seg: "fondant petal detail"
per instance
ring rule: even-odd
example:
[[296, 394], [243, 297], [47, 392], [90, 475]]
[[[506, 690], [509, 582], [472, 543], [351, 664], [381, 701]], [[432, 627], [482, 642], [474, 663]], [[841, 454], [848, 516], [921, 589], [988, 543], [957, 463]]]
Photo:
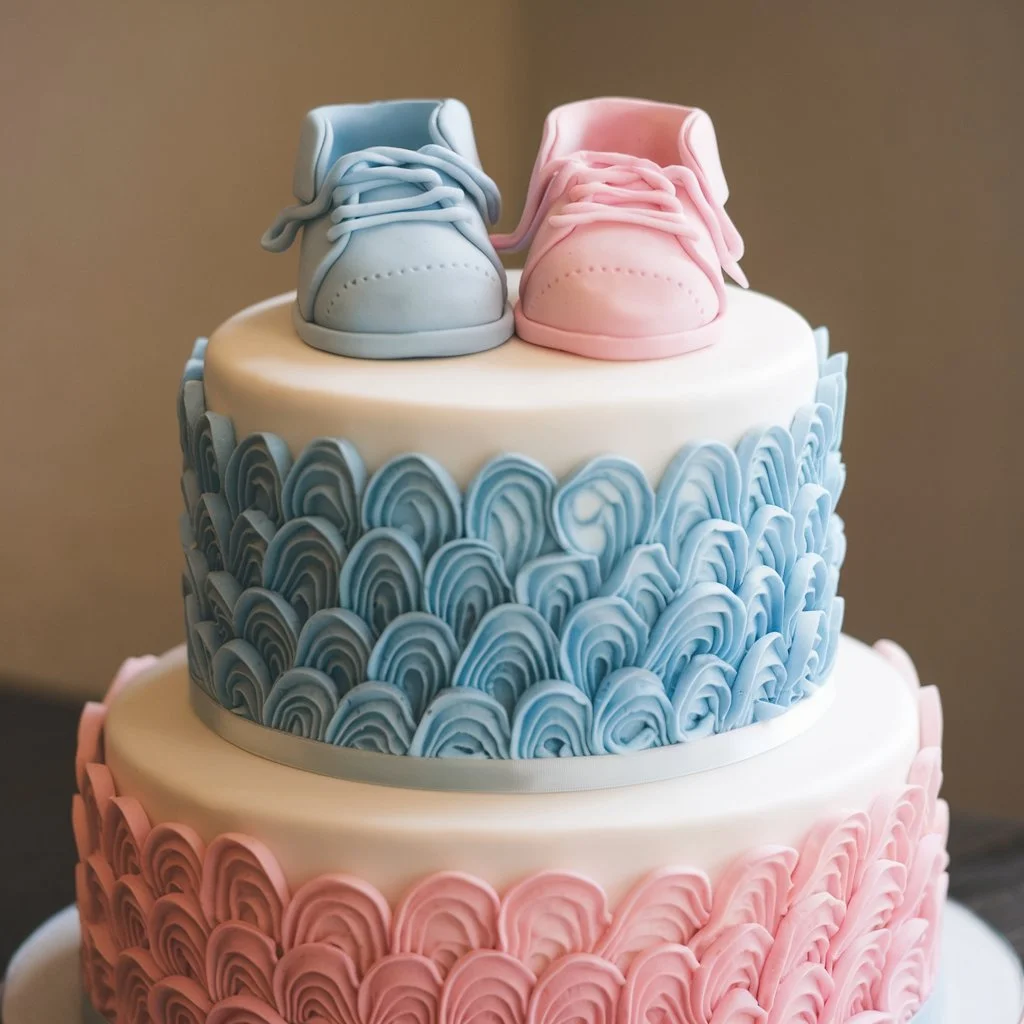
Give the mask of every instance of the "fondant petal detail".
[[776, 570], [766, 565], [757, 565], [747, 572], [737, 594], [746, 608], [746, 622], [743, 648], [748, 649], [758, 640], [771, 633], [783, 633], [786, 625], [786, 611], [785, 607], [786, 591], [785, 584]]
[[783, 580], [787, 579], [798, 554], [795, 522], [791, 513], [773, 506], [766, 505], [757, 510], [747, 524], [748, 546], [748, 572], [762, 566], [773, 569]]
[[76, 784], [80, 792], [85, 789], [86, 783], [85, 769], [88, 764], [103, 763], [103, 729], [107, 712], [106, 705], [91, 700], [84, 705], [78, 723], [75, 762], [75, 772]]
[[216, 624], [211, 619], [192, 623], [187, 637], [190, 665], [190, 670], [194, 668], [197, 674], [191, 677], [206, 693], [212, 695], [214, 690], [213, 667], [213, 659], [220, 646], [220, 633]]
[[907, 882], [907, 868], [897, 861], [877, 860], [868, 865], [850, 901], [842, 925], [832, 941], [826, 964], [830, 969], [852, 949], [861, 937], [871, 932], [885, 929], [902, 900]]
[[690, 869], [669, 867], [658, 870], [640, 881], [618, 905], [611, 924], [598, 949], [599, 954], [624, 972], [628, 972], [635, 958], [645, 950], [666, 944], [686, 945], [694, 934], [705, 925], [711, 912], [712, 892], [708, 877], [704, 873]]
[[427, 707], [440, 690], [448, 686], [459, 655], [459, 648], [450, 628], [440, 619], [422, 612], [409, 612], [391, 621], [376, 643], [368, 664], [368, 678], [390, 684], [402, 690], [408, 699], [414, 720], [420, 720]]
[[206, 413], [205, 390], [201, 380], [183, 378], [178, 394], [179, 441], [185, 465], [190, 468], [194, 469], [195, 438], [200, 418]]
[[288, 903], [288, 887], [280, 867], [269, 850], [257, 840], [240, 834], [226, 833], [216, 837], [207, 850], [202, 873], [201, 900], [204, 913], [212, 926], [230, 920], [250, 924], [280, 942], [283, 909]]
[[503, 605], [492, 610], [481, 621], [455, 668], [452, 686], [477, 689], [495, 698], [508, 715], [512, 714], [516, 703], [530, 685], [558, 676], [557, 657], [557, 639], [544, 619], [533, 608], [517, 605]]
[[155, 1024], [206, 1024], [210, 1003], [205, 989], [193, 979], [184, 977], [167, 977], [155, 982], [150, 992], [148, 1005], [150, 1017]]
[[706, 925], [691, 939], [690, 946], [701, 960], [705, 951], [723, 934], [736, 925], [756, 923], [772, 935], [776, 933], [781, 919], [790, 907], [793, 887], [792, 878], [798, 857], [797, 851], [787, 847], [766, 845], [734, 860], [715, 884], [711, 915]]
[[391, 918], [390, 908], [379, 892], [370, 884], [350, 875], [320, 875], [297, 890], [286, 911], [283, 924], [283, 944], [287, 951], [310, 943], [333, 945], [350, 958], [359, 977], [388, 953]]
[[112, 921], [112, 912], [113, 895], [116, 882], [111, 867], [101, 853], [92, 853], [85, 864], [83, 883], [85, 898], [85, 917], [88, 921], [109, 927]]
[[424, 577], [424, 608], [449, 626], [460, 648], [465, 646], [482, 618], [493, 608], [512, 601], [512, 589], [499, 553], [481, 540], [459, 539], [447, 543], [436, 552], [427, 566]]
[[498, 895], [490, 885], [469, 875], [458, 872], [440, 872], [421, 881], [402, 899], [395, 911], [391, 950], [397, 953], [414, 953], [432, 959], [443, 975], [461, 958], [474, 950], [493, 949], [498, 945], [498, 918], [500, 906]]
[[822, 554], [831, 568], [838, 571], [844, 563], [847, 550], [847, 544], [844, 523], [841, 517], [833, 513], [830, 518], [824, 548]]
[[214, 1003], [236, 996], [249, 996], [266, 1003], [273, 1003], [273, 977], [277, 956], [276, 945], [272, 939], [251, 925], [235, 921], [227, 921], [214, 928], [208, 937], [206, 949], [206, 983], [210, 997]]
[[847, 388], [848, 357], [846, 353], [838, 353], [822, 361], [821, 373], [816, 390], [816, 401], [829, 407], [833, 418], [833, 427], [831, 445], [831, 451], [837, 451], [841, 443], [844, 425]]
[[760, 720], [759, 711], [766, 705], [774, 707], [789, 707], [801, 694], [790, 692], [785, 658], [787, 653], [781, 634], [771, 633], [756, 641], [743, 657], [738, 667], [733, 685], [732, 701], [725, 722], [725, 729], [739, 728]]
[[682, 546], [693, 527], [708, 518], [740, 523], [741, 475], [738, 460], [732, 449], [719, 442], [686, 445], [671, 461], [658, 486], [656, 537], [665, 547], [673, 564], [679, 566]]
[[327, 726], [324, 737], [325, 742], [337, 746], [395, 755], [407, 755], [416, 729], [416, 723], [406, 694], [396, 686], [385, 682], [367, 681], [350, 690], [341, 700], [333, 717]]
[[282, 496], [283, 482], [291, 466], [291, 457], [286, 443], [278, 436], [268, 433], [252, 433], [242, 439], [234, 450], [227, 465], [225, 492], [232, 519], [236, 519], [244, 510], [253, 509], [262, 512], [276, 525], [280, 525], [284, 518]]
[[898, 644], [892, 640], [885, 639], [877, 641], [874, 645], [874, 650], [882, 656], [900, 675], [912, 691], [917, 691], [921, 684], [915, 665], [907, 652]]
[[105, 925], [86, 924], [82, 931], [82, 966], [83, 986], [92, 1006], [100, 1013], [108, 1017], [113, 1015], [116, 1007], [116, 965], [119, 955], [109, 930]]
[[104, 814], [102, 832], [102, 849], [115, 877], [119, 878], [125, 875], [142, 873], [142, 849], [150, 829], [149, 819], [141, 804], [135, 798], [114, 796], [107, 804]]
[[[209, 568], [205, 555], [199, 549], [192, 549], [185, 553], [182, 584], [182, 592], [186, 599], [191, 597], [195, 605], [195, 612], [191, 617], [192, 625], [204, 619], [209, 613], [206, 584]], [[186, 606], [186, 616], [189, 617], [188, 609]]]
[[924, 950], [920, 944], [928, 928], [928, 922], [915, 918], [906, 921], [894, 930], [879, 984], [877, 1000], [879, 1009], [890, 1014], [892, 1019], [903, 1024], [910, 1022], [931, 991], [927, 981], [927, 965]]
[[742, 485], [740, 503], [740, 521], [746, 525], [758, 509], [767, 505], [790, 510], [796, 493], [798, 474], [793, 435], [781, 426], [772, 426], [763, 430], [750, 432], [742, 438], [737, 447], [737, 457], [740, 467]]
[[878, 990], [891, 939], [890, 933], [885, 928], [858, 935], [843, 955], [831, 969], [833, 990], [820, 1017], [822, 1024], [842, 1024], [855, 1018], [857, 1014], [875, 1009], [874, 993]]
[[828, 405], [817, 402], [802, 407], [795, 413], [791, 429], [797, 462], [798, 480], [801, 485], [808, 483], [820, 484], [824, 477], [825, 460], [836, 436], [834, 414]]
[[352, 549], [361, 534], [360, 510], [366, 479], [366, 470], [362, 458], [351, 443], [338, 438], [321, 438], [309, 442], [285, 479], [283, 504], [286, 517], [290, 519], [308, 515], [323, 518], [334, 524], [347, 548]]
[[399, 1020], [404, 1024], [437, 1024], [442, 979], [434, 962], [425, 957], [407, 953], [388, 956], [376, 963], [363, 980], [358, 997], [359, 1018], [362, 1024], [392, 1024]]
[[551, 870], [537, 873], [512, 887], [503, 897], [499, 921], [499, 936], [502, 949], [516, 958], [536, 975], [542, 974], [551, 963], [571, 953], [593, 952], [610, 922], [604, 891], [589, 879], [574, 873]]
[[663, 746], [669, 742], [669, 721], [674, 717], [672, 707], [657, 676], [644, 668], [626, 667], [611, 673], [603, 681], [594, 698], [594, 714], [591, 747], [595, 754], [621, 754]]
[[180, 485], [185, 511], [189, 525], [192, 522], [202, 491], [198, 476], [192, 467], [183, 471], [180, 480]]
[[661, 678], [667, 691], [674, 692], [680, 677], [691, 659], [700, 655], [712, 654], [733, 665], [742, 649], [746, 624], [746, 608], [737, 596], [720, 583], [702, 582], [683, 592], [670, 603], [651, 631], [649, 642], [641, 665]]
[[661, 544], [637, 545], [623, 555], [600, 590], [601, 596], [612, 596], [624, 599], [650, 629], [655, 623], [680, 588], [680, 575], [669, 561], [666, 551]]
[[235, 639], [229, 641], [216, 652], [213, 661], [214, 695], [221, 705], [241, 717], [258, 723], [263, 721], [264, 706], [271, 689], [272, 682], [269, 670], [255, 647], [245, 640]]
[[221, 493], [225, 482], [228, 462], [235, 447], [235, 434], [231, 420], [216, 413], [205, 412], [198, 419], [195, 426], [193, 440], [193, 464], [202, 493]]
[[560, 635], [565, 621], [574, 607], [598, 594], [600, 587], [600, 571], [597, 559], [590, 555], [558, 553], [542, 556], [524, 565], [516, 577], [515, 586], [515, 598], [517, 603], [531, 607], [539, 613], [556, 635]]
[[150, 953], [144, 948], [124, 949], [117, 957], [114, 976], [114, 991], [116, 995], [116, 1018], [117, 1024], [152, 1024], [148, 1004], [149, 994], [153, 986], [162, 976], [162, 972]]
[[276, 1007], [285, 1020], [292, 1022], [323, 1022], [327, 1024], [360, 1024], [358, 1013], [358, 998], [359, 980], [353, 961], [341, 948], [322, 943], [312, 943], [294, 947], [284, 954], [276, 968], [273, 980]]
[[205, 557], [210, 570], [225, 569], [229, 556], [229, 539], [232, 522], [232, 518], [225, 500], [221, 495], [213, 493], [203, 493], [200, 498], [193, 512], [192, 527], [196, 545]]
[[109, 802], [115, 797], [116, 793], [113, 777], [105, 764], [95, 763], [87, 763], [84, 768], [81, 794], [86, 814], [86, 824], [88, 836], [88, 845], [91, 850], [97, 850], [101, 848], [103, 833], [103, 825], [107, 812]]
[[844, 902], [826, 892], [816, 891], [795, 901], [781, 920], [770, 951], [761, 970], [757, 994], [759, 1003], [768, 1010], [772, 1010], [779, 988], [786, 977], [801, 964], [807, 962], [825, 965], [831, 941], [841, 925], [846, 909]]
[[678, 569], [682, 588], [686, 589], [700, 582], [716, 582], [733, 591], [738, 590], [747, 568], [748, 558], [748, 536], [741, 526], [728, 521], [717, 519], [706, 519], [693, 525], [679, 546], [676, 564]]
[[331, 608], [315, 613], [304, 625], [297, 641], [296, 664], [321, 671], [332, 679], [336, 691], [341, 697], [368, 678], [367, 669], [374, 642], [373, 635], [366, 623], [353, 612], [338, 608]]
[[[736, 1015], [741, 1011], [758, 1010], [756, 995], [761, 973], [773, 941], [772, 934], [759, 924], [751, 922], [729, 926], [702, 952], [699, 966], [694, 975], [690, 998], [691, 1010], [696, 1020], [725, 1021], [744, 1019]], [[717, 1013], [723, 1003], [729, 1007], [729, 1013]], [[763, 1010], [760, 1015], [755, 1015], [753, 1019], [763, 1021]]]
[[256, 649], [270, 673], [272, 679], [276, 679], [293, 665], [301, 623], [298, 615], [284, 597], [270, 590], [254, 587], [241, 592], [235, 604], [235, 633]]
[[614, 964], [588, 953], [571, 953], [551, 965], [537, 982], [529, 1006], [527, 1019], [530, 1024], [616, 1024], [620, 994], [625, 980]]
[[421, 599], [423, 564], [419, 548], [406, 534], [397, 529], [380, 528], [371, 530], [362, 536], [350, 552], [342, 567], [339, 598], [341, 606], [357, 614], [377, 636], [399, 615], [419, 609]]
[[217, 628], [219, 644], [222, 645], [234, 638], [234, 607], [243, 589], [232, 574], [226, 571], [213, 571], [206, 577], [206, 599], [212, 620]]
[[242, 588], [259, 587], [263, 580], [263, 569], [268, 547], [276, 532], [276, 526], [264, 513], [254, 510], [248, 510], [241, 513], [233, 523], [229, 537], [228, 550], [228, 563], [231, 572]]
[[533, 685], [526, 690], [515, 706], [511, 729], [510, 756], [515, 759], [573, 756], [584, 756], [591, 753], [590, 744], [593, 715], [591, 703], [586, 694], [573, 684], [558, 680], [547, 680]]
[[669, 718], [669, 738], [674, 743], [694, 741], [723, 730], [731, 707], [736, 671], [731, 665], [714, 655], [701, 655], [690, 660], [677, 680], [670, 696], [672, 712]]
[[793, 877], [793, 900], [797, 902], [809, 897], [816, 892], [824, 892], [848, 904], [859, 876], [860, 866], [867, 854], [870, 835], [870, 822], [865, 812], [855, 812], [838, 820], [824, 820], [814, 827], [805, 838]]
[[493, 759], [509, 758], [510, 728], [508, 716], [503, 706], [496, 698], [485, 692], [468, 688], [450, 688], [440, 692], [427, 709], [417, 728], [409, 749], [409, 755], [417, 757], [467, 757]]
[[163, 974], [187, 977], [198, 983], [205, 984], [206, 975], [205, 960], [209, 927], [198, 904], [189, 896], [182, 893], [171, 893], [156, 899], [150, 911], [148, 929], [151, 951]]
[[769, 1010], [767, 1024], [819, 1024], [827, 1001], [833, 990], [832, 977], [820, 963], [807, 962], [796, 966], [780, 981]]
[[137, 874], [123, 876], [115, 883], [111, 896], [110, 906], [111, 916], [111, 929], [119, 950], [135, 947], [145, 947], [149, 946], [148, 919], [154, 900], [153, 895], [142, 876]]
[[920, 744], [922, 748], [931, 747], [941, 748], [943, 733], [943, 717], [938, 688], [934, 685], [922, 686], [917, 694], [919, 711], [920, 727]]
[[691, 949], [683, 945], [665, 944], [647, 948], [637, 955], [630, 967], [621, 997], [620, 1020], [624, 1023], [661, 1021], [682, 1024], [691, 1024], [695, 1019], [690, 1012], [690, 995], [698, 963]]
[[337, 605], [339, 573], [347, 552], [339, 532], [328, 520], [315, 517], [303, 517], [288, 521], [277, 531], [268, 546], [263, 563], [263, 586], [280, 594], [292, 605], [302, 623], [318, 611]]
[[593, 555], [598, 559], [602, 578], [606, 578], [626, 551], [650, 539], [655, 513], [655, 499], [649, 483], [640, 468], [629, 459], [608, 455], [594, 459], [563, 483], [555, 494], [552, 507], [553, 523], [557, 539], [565, 551]]
[[525, 455], [509, 454], [497, 457], [487, 464], [470, 485], [465, 497], [465, 532], [467, 537], [479, 539], [496, 552], [503, 563], [509, 577], [515, 577], [524, 565], [552, 548], [553, 542], [550, 514], [556, 483], [554, 476], [543, 466]]
[[426, 455], [411, 453], [393, 458], [372, 475], [363, 497], [362, 522], [365, 530], [384, 527], [400, 530], [413, 540], [428, 561], [436, 550], [462, 534], [462, 500], [458, 488], [448, 472], [438, 462]]
[[801, 486], [793, 503], [793, 518], [798, 552], [821, 554], [825, 549], [832, 512], [832, 500], [827, 490], [818, 483], [806, 483]]
[[199, 898], [203, 858], [205, 854], [205, 847], [197, 832], [187, 826], [170, 823], [160, 823], [151, 829], [142, 848], [142, 861], [143, 875], [157, 896], [178, 893], [197, 903]]
[[563, 628], [559, 651], [559, 664], [562, 676], [576, 685], [593, 700], [604, 679], [616, 670], [637, 665], [647, 646], [649, 627], [622, 597], [599, 597], [578, 605], [569, 615]]
[[205, 1020], [205, 1024], [287, 1024], [273, 1007], [248, 995], [239, 995], [230, 997], [212, 1006]]
[[263, 724], [283, 732], [313, 740], [322, 740], [338, 706], [338, 697], [330, 677], [316, 669], [297, 667], [284, 672], [273, 685], [265, 701], [263, 712]]
[[448, 975], [442, 991], [438, 1018], [445, 1024], [526, 1024], [527, 1010], [536, 979], [520, 961], [506, 953], [482, 948], [469, 953], [455, 964]]

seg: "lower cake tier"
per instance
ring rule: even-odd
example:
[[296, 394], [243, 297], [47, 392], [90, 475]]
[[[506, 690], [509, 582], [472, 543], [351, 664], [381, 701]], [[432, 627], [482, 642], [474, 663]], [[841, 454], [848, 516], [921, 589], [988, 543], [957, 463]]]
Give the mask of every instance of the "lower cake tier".
[[75, 815], [85, 986], [94, 1009], [110, 1020], [373, 1024], [455, 1022], [755, 1024], [904, 1024], [933, 988], [945, 891], [947, 809], [939, 798], [941, 718], [935, 689], [918, 687], [910, 662], [893, 644], [874, 650], [844, 637], [834, 673], [832, 703], [808, 730], [781, 746], [749, 759], [677, 779], [613, 789], [541, 794], [450, 793], [372, 786], [305, 773], [246, 754], [208, 730], [190, 710], [185, 654], [176, 650], [115, 687], [104, 705], [87, 705], [81, 724]]

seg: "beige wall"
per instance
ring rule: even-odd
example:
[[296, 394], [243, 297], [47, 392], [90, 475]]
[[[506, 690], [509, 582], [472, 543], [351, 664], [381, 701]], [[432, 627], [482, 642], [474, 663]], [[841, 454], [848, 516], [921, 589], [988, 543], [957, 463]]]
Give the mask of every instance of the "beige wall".
[[851, 548], [843, 579], [849, 631], [866, 638], [894, 635], [912, 651], [926, 677], [942, 684], [947, 715], [948, 793], [957, 804], [1024, 814], [1024, 791], [1013, 755], [1024, 699], [1012, 650], [1021, 608], [1021, 476], [1011, 404], [1021, 377], [1021, 198], [1016, 181], [1024, 164], [1016, 64], [1024, 27], [1024, 6], [1014, 2], [842, 3], [838, 0], [711, 4], [611, 2], [255, 3], [77, 4], [0, 7], [0, 196], [5, 210], [0, 275], [5, 395], [0, 410], [3, 513], [0, 674], [82, 692], [96, 690], [123, 653], [166, 647], [179, 639], [175, 393], [177, 374], [191, 339], [245, 303], [289, 286], [291, 262], [262, 254], [256, 239], [286, 197], [298, 121], [306, 108], [327, 100], [455, 93], [471, 104], [486, 165], [506, 192], [506, 223], [514, 222], [545, 110], [556, 101], [615, 91], [705, 105], [714, 115], [734, 196], [730, 208], [748, 243], [747, 271], [753, 283], [832, 327], [834, 343], [853, 355], [846, 451], [851, 476], [843, 503]]

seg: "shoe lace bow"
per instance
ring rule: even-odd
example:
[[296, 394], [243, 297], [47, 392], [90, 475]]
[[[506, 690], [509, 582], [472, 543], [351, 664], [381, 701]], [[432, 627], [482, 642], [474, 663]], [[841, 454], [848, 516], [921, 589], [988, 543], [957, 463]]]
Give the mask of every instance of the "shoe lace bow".
[[[493, 223], [498, 217], [500, 200], [497, 186], [481, 169], [446, 147], [430, 144], [414, 151], [395, 147], [375, 147], [343, 155], [333, 164], [312, 201], [291, 206], [282, 211], [262, 239], [263, 247], [276, 253], [287, 249], [305, 224], [328, 214], [332, 223], [327, 232], [328, 242], [344, 244], [354, 232], [386, 224], [411, 221], [459, 223], [476, 218], [473, 209], [463, 201], [467, 197], [485, 221]], [[416, 186], [409, 194], [380, 199], [371, 198], [375, 191], [400, 185]]]

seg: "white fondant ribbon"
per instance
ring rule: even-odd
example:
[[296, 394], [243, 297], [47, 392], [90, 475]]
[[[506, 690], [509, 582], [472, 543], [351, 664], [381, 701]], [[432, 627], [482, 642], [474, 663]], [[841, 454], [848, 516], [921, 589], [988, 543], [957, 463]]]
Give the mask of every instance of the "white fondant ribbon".
[[221, 706], [196, 684], [190, 683], [191, 703], [200, 720], [223, 739], [254, 755], [296, 769], [352, 782], [419, 790], [515, 794], [560, 793], [617, 788], [669, 780], [743, 761], [786, 743], [812, 726], [825, 712], [835, 695], [831, 682], [775, 718], [695, 741], [630, 754], [508, 760], [489, 760], [398, 756], [335, 746], [278, 731], [239, 716]]

